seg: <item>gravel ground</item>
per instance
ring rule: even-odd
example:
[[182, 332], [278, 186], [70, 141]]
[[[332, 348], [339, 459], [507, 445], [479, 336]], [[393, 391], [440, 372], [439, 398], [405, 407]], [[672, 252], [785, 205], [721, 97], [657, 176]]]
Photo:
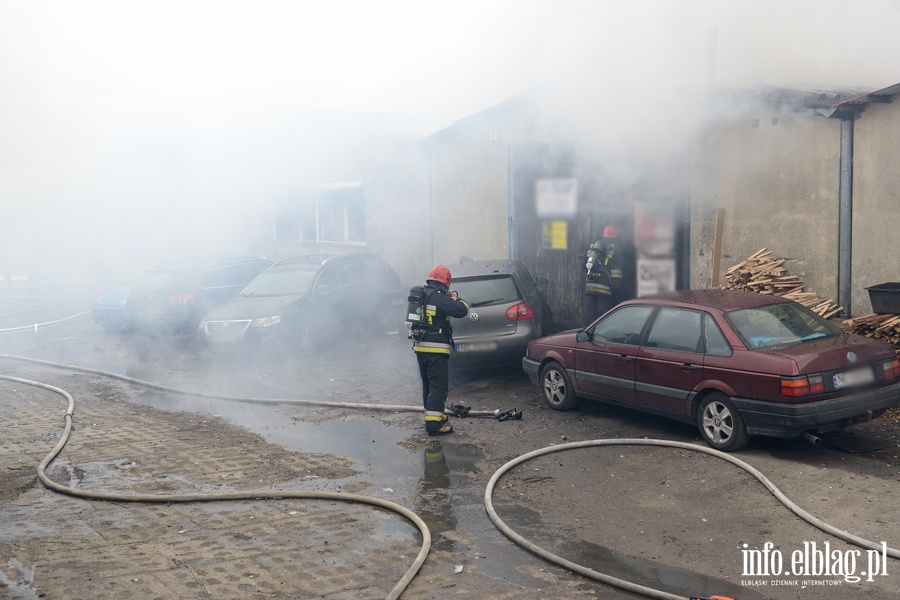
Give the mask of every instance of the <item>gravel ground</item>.
[[[656, 437], [703, 447], [692, 427], [596, 403], [566, 414], [551, 411], [519, 370], [455, 374], [450, 401], [481, 410], [519, 408], [523, 420], [455, 419], [456, 434], [438, 439], [425, 437], [418, 412], [326, 407], [306, 404], [309, 400], [418, 406], [421, 388], [408, 341], [396, 336], [327, 344], [311, 357], [223, 357], [185, 340], [150, 339], [135, 333], [111, 334], [83, 319], [44, 330], [0, 335], [0, 352], [92, 368], [194, 392], [256, 398], [257, 402], [239, 402], [160, 391], [99, 374], [0, 357], [0, 374], [59, 386], [75, 397], [74, 428], [68, 444], [46, 472], [52, 480], [82, 490], [123, 494], [204, 494], [243, 491], [319, 491], [369, 495], [408, 507], [427, 523], [433, 537], [430, 556], [401, 598], [641, 598], [575, 574], [519, 548], [498, 531], [484, 512], [484, 487], [498, 468], [524, 453], [573, 441]], [[364, 504], [331, 500], [261, 499], [183, 503], [146, 503], [87, 500], [50, 491], [37, 479], [37, 466], [58, 441], [65, 425], [66, 399], [48, 390], [12, 381], [0, 381], [0, 592], [11, 598], [327, 598], [384, 598], [413, 561], [422, 541], [414, 525], [394, 512]], [[641, 446], [601, 446], [554, 452], [518, 465], [498, 481], [493, 504], [505, 523], [541, 547], [598, 571], [682, 596], [720, 594], [736, 598], [809, 599], [896, 598], [900, 593], [900, 562], [889, 558], [882, 574], [853, 583], [841, 576], [743, 576], [745, 552], [770, 542], [789, 568], [791, 554], [813, 543], [829, 550], [847, 571], [856, 548], [807, 524], [783, 506], [756, 479], [730, 463], [688, 449]], [[892, 506], [900, 485], [900, 424], [894, 412], [813, 446], [804, 441], [756, 439], [736, 456], [756, 467], [801, 508], [838, 528], [895, 548], [900, 546], [900, 527]], [[853, 575], [867, 569], [867, 553], [862, 551]]]

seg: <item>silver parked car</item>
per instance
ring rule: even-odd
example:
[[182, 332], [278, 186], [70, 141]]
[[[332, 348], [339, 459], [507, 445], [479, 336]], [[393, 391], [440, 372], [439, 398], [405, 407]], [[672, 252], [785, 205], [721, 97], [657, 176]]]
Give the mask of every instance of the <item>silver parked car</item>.
[[457, 366], [490, 366], [502, 364], [519, 364], [525, 355], [528, 342], [542, 336], [550, 315], [541, 290], [548, 282], [543, 276], [535, 278], [521, 262], [514, 260], [465, 260], [458, 264], [449, 266], [452, 276], [450, 288], [470, 305], [467, 317], [452, 320], [455, 354], [452, 363]]

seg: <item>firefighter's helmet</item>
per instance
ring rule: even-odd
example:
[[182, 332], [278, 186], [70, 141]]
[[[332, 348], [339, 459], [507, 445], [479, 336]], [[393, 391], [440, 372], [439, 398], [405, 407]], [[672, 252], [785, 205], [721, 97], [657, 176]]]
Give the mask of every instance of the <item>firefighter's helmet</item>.
[[602, 236], [606, 238], [618, 239], [618, 228], [615, 224], [610, 224], [603, 229]]
[[449, 286], [451, 279], [451, 273], [444, 265], [438, 265], [433, 268], [427, 276], [427, 280], [440, 282], [447, 286]]

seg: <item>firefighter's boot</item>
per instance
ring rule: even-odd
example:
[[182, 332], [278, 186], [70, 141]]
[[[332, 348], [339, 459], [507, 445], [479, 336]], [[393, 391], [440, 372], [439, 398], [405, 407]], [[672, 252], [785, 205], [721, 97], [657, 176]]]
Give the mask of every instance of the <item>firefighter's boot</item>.
[[453, 433], [453, 427], [448, 421], [448, 417], [446, 414], [436, 415], [431, 415], [426, 412], [426, 433], [433, 436], [438, 435], [447, 435]]

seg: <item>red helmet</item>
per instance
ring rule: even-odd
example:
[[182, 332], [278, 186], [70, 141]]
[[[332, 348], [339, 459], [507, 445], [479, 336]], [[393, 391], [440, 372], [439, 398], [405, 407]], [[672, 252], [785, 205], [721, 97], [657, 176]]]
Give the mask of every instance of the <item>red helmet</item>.
[[603, 229], [602, 236], [608, 238], [614, 239], [618, 239], [618, 228], [616, 225], [610, 224]]
[[444, 265], [437, 265], [429, 273], [426, 280], [433, 280], [442, 283], [447, 286], [449, 286], [451, 279], [451, 273]]

